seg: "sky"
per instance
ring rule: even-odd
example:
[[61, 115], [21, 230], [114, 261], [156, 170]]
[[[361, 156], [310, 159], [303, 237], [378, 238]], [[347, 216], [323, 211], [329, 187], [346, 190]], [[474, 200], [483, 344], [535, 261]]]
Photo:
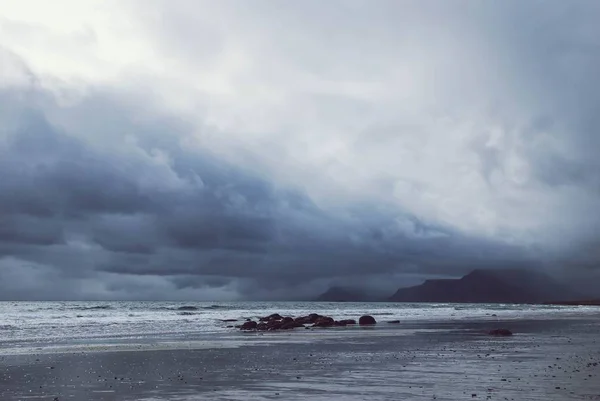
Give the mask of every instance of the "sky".
[[596, 274], [600, 265], [600, 51], [599, 1], [405, 1], [308, 0], [301, 2], [225, 0], [221, 1], [183, 0], [0, 0], [0, 299], [105, 299], [246, 300], [311, 299], [332, 286], [359, 286], [389, 294], [432, 277], [458, 277], [475, 268], [519, 267], [542, 269], [568, 276]]

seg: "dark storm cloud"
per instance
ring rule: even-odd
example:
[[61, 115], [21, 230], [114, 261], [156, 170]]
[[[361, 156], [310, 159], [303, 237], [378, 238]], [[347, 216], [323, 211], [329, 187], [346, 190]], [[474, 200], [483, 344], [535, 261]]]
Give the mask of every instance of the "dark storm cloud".
[[[124, 15], [134, 15], [140, 27], [127, 24], [128, 40], [110, 40], [121, 27], [116, 20], [110, 27], [94, 26], [102, 40], [77, 47], [79, 33], [58, 35], [59, 21], [19, 37], [31, 24], [5, 26], [7, 50], [0, 50], [0, 147], [0, 298], [97, 298], [150, 299], [311, 298], [332, 283], [370, 286], [388, 292], [428, 276], [456, 276], [481, 267], [560, 265], [568, 269], [593, 270], [599, 266], [600, 210], [600, 112], [599, 6], [588, 2], [418, 3], [309, 2], [275, 8], [261, 1], [251, 7], [183, 2], [174, 8], [169, 1], [123, 5]], [[51, 50], [38, 47], [37, 35], [54, 44]]]
[[[19, 213], [36, 216], [69, 216], [73, 218], [84, 217], [89, 213], [132, 213], [150, 208], [152, 201], [138, 190], [135, 183], [112, 164], [110, 158], [95, 152], [76, 140], [67, 137], [48, 124], [41, 112], [25, 109], [20, 114], [17, 128], [6, 135], [0, 166], [4, 172], [9, 172], [0, 184], [0, 191], [4, 213]], [[0, 102], [0, 107], [11, 99]]]
[[[104, 274], [128, 277], [154, 277], [172, 285], [172, 292], [157, 296], [176, 297], [179, 290], [233, 287], [240, 297], [284, 295], [282, 288], [292, 288], [340, 276], [358, 276], [396, 273], [408, 261], [434, 265], [442, 260], [479, 259], [467, 249], [477, 242], [446, 229], [433, 227], [408, 216], [409, 231], [398, 230], [391, 210], [377, 210], [367, 205], [356, 206], [340, 214], [324, 212], [301, 193], [276, 187], [262, 179], [239, 170], [209, 154], [191, 153], [177, 145], [181, 128], [162, 125], [163, 136], [146, 135], [145, 126], [128, 125], [144, 144], [125, 151], [126, 143], [119, 144], [122, 154], [68, 134], [49, 122], [48, 94], [32, 93], [18, 108], [12, 101], [12, 130], [4, 135], [0, 158], [2, 167], [0, 244], [12, 264], [34, 264], [35, 268], [24, 269], [24, 273], [46, 270], [45, 280], [90, 280], [103, 287], [101, 294], [90, 292], [90, 296], [116, 296], [129, 285], [135, 298], [136, 281], [105, 283]], [[157, 181], [147, 186], [141, 179], [158, 167], [172, 183]], [[129, 152], [163, 152], [171, 162], [135, 158]], [[503, 247], [481, 240], [484, 258]], [[64, 296], [85, 297], [85, 293], [69, 293]], [[48, 291], [35, 296], [50, 296]]]
[[34, 216], [20, 215], [6, 215], [0, 218], [0, 242], [13, 244], [34, 245], [51, 245], [64, 243], [64, 233], [59, 225], [52, 221], [46, 221], [40, 218]]

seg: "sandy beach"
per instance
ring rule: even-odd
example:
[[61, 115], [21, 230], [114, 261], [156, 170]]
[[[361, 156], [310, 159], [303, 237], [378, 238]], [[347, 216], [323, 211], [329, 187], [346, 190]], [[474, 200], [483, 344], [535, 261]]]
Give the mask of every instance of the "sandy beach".
[[[600, 328], [600, 319], [587, 316], [583, 318], [546, 320], [434, 322], [393, 325], [380, 324], [373, 328], [341, 328], [281, 333], [232, 333], [228, 346], [198, 349], [183, 342], [171, 349], [49, 352], [26, 355], [5, 355], [0, 358], [0, 399], [8, 401], [17, 400], [280, 400], [367, 400], [600, 400], [600, 342], [596, 339]], [[511, 337], [489, 337], [485, 331], [496, 327], [508, 327], [516, 334]]]

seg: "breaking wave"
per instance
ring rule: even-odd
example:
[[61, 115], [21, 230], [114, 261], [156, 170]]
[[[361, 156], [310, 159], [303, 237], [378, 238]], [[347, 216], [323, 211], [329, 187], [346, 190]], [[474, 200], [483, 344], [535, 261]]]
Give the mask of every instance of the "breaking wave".
[[113, 309], [113, 307], [109, 305], [95, 305], [97, 306], [81, 307], [75, 307], [71, 309], [78, 310], [92, 311], [95, 310], [108, 310]]

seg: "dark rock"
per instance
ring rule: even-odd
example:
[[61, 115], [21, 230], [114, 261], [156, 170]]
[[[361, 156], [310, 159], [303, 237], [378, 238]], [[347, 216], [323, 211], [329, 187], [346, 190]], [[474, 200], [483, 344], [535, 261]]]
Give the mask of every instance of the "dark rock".
[[318, 319], [323, 317], [325, 317], [318, 314], [314, 313], [308, 315], [308, 319], [309, 319], [311, 323], [315, 323]]
[[[241, 325], [227, 327], [235, 327], [241, 330], [273, 331], [282, 330], [289, 330], [297, 328], [323, 327], [327, 327], [353, 325], [357, 324], [356, 320], [352, 319], [344, 319], [336, 322], [332, 317], [324, 316], [317, 314], [311, 314], [307, 316], [291, 317], [283, 317], [278, 314], [274, 314], [260, 318], [259, 322], [250, 320]], [[374, 318], [370, 316], [363, 316], [359, 324], [367, 325], [376, 323]], [[221, 321], [228, 322], [238, 321], [235, 319], [225, 319]], [[309, 327], [306, 325], [312, 325]]]
[[281, 326], [281, 330], [287, 330], [294, 329], [299, 327], [303, 327], [305, 326], [296, 322], [295, 323], [294, 321], [285, 323]]
[[400, 322], [400, 320], [391, 320], [393, 321], [389, 321], [386, 323], [393, 324], [399, 324]]
[[313, 327], [330, 327], [334, 325], [335, 323], [334, 319], [330, 317], [324, 317], [324, 316], [319, 318], [314, 322]]
[[250, 322], [246, 322], [242, 325], [240, 327], [241, 330], [254, 330], [257, 328], [258, 324], [257, 322], [253, 321], [248, 321]]
[[499, 336], [512, 336], [513, 334], [510, 330], [506, 329], [496, 329], [489, 331], [488, 335]]
[[306, 324], [313, 324], [318, 320], [326, 317], [321, 315], [313, 313], [307, 316], [303, 316], [295, 318], [294, 320], [299, 323]]
[[309, 316], [302, 316], [294, 319], [295, 322], [302, 324], [308, 324], [313, 323], [310, 318]]
[[283, 323], [282, 321], [278, 320], [270, 320], [266, 322], [267, 327], [270, 328], [277, 326], [281, 326]]
[[184, 311], [193, 311], [198, 310], [198, 308], [194, 306], [180, 306], [182, 307], [178, 307], [177, 310]]
[[364, 315], [359, 318], [359, 325], [375, 325], [376, 323], [376, 321], [372, 316], [368, 315]]
[[260, 321], [265, 321], [278, 320], [282, 320], [283, 318], [282, 316], [277, 313], [264, 317], [260, 318]]
[[236, 319], [223, 319], [220, 321], [225, 322], [235, 322], [238, 320]]
[[261, 322], [257, 324], [256, 330], [262, 331], [266, 331], [268, 329], [268, 325], [266, 324], [267, 323]]
[[284, 324], [282, 322], [278, 321], [270, 321], [267, 325], [267, 330], [270, 331], [280, 330], [282, 328]]

